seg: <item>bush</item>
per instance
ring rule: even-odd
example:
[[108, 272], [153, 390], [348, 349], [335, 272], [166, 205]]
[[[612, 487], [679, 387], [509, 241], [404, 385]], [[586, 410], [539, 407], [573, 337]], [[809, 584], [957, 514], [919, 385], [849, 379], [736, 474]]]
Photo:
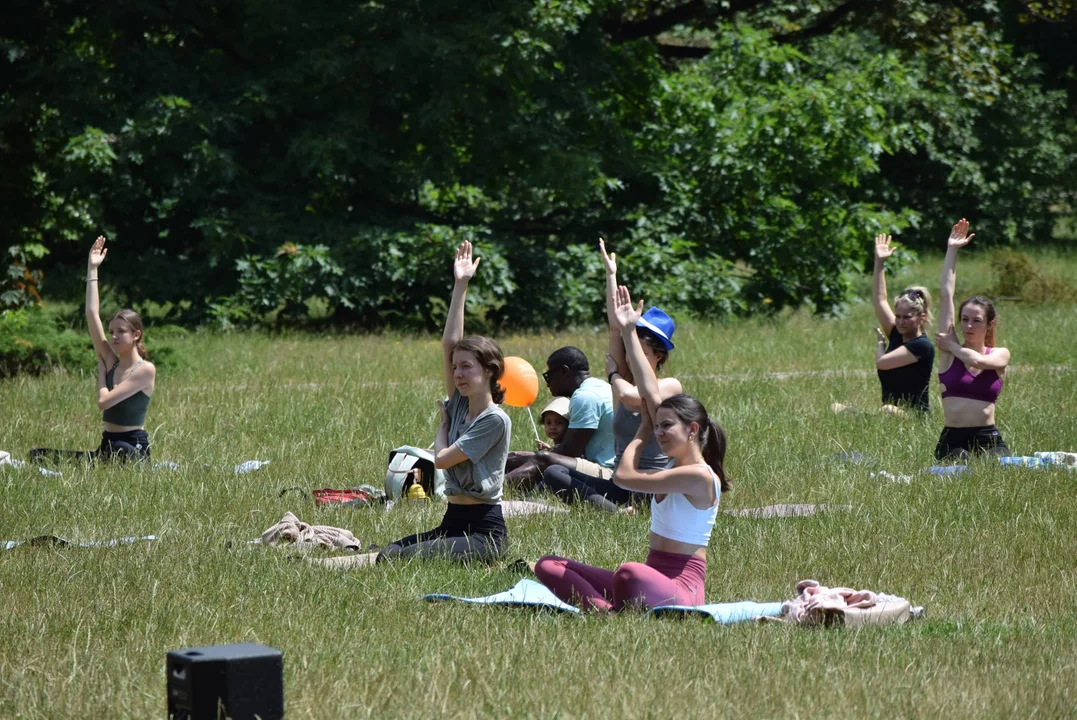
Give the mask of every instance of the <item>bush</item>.
[[995, 253], [991, 262], [997, 276], [997, 283], [992, 295], [1000, 298], [1020, 300], [1030, 304], [1071, 303], [1077, 302], [1077, 286], [1064, 279], [1040, 272], [1027, 254], [1010, 249], [1002, 249]]
[[[56, 315], [38, 307], [0, 311], [0, 377], [12, 377], [18, 374], [38, 375], [60, 368], [69, 372], [92, 374], [96, 371], [96, 357], [88, 334], [73, 331]], [[160, 370], [173, 370], [189, 366], [185, 356], [173, 346], [146, 344], [150, 358]]]
[[58, 367], [71, 371], [93, 372], [95, 367], [93, 346], [88, 336], [62, 328], [56, 317], [39, 308], [25, 308], [0, 312], [0, 375], [10, 377], [20, 373], [40, 374]]

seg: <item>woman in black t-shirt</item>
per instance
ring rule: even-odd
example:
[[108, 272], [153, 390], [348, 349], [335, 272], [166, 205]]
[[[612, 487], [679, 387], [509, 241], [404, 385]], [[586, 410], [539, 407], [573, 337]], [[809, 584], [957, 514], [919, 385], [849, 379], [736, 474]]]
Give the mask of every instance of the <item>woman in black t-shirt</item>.
[[[880, 327], [876, 328], [877, 342], [875, 363], [882, 390], [882, 411], [897, 414], [904, 414], [906, 409], [910, 408], [926, 412], [929, 408], [929, 388], [936, 348], [924, 332], [930, 321], [930, 296], [926, 288], [916, 286], [905, 289], [895, 298], [893, 310], [888, 302], [884, 271], [884, 261], [893, 254], [890, 235], [881, 234], [875, 238], [875, 255], [873, 277], [873, 304]], [[846, 406], [835, 403], [832, 407], [837, 411], [845, 410]]]

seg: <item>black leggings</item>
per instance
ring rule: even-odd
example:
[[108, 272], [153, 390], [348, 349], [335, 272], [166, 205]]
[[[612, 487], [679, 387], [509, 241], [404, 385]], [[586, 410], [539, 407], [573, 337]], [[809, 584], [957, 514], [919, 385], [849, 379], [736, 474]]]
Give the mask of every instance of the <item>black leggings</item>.
[[935, 454], [936, 459], [941, 460], [952, 458], [966, 458], [971, 455], [980, 453], [1004, 456], [1009, 456], [1010, 452], [996, 426], [992, 426], [955, 428], [951, 427], [944, 427], [936, 447]]
[[507, 532], [500, 504], [463, 505], [450, 503], [440, 525], [431, 531], [415, 534], [394, 542], [382, 550], [377, 557], [377, 562], [401, 558], [419, 557], [423, 558], [446, 557], [462, 562], [473, 561], [491, 562], [504, 556], [507, 544]]
[[647, 495], [627, 490], [616, 485], [610, 480], [605, 480], [561, 466], [551, 466], [545, 470], [541, 483], [569, 505], [583, 500], [610, 512], [617, 512], [620, 508], [641, 502]]
[[41, 448], [30, 449], [29, 457], [32, 462], [53, 461], [64, 459], [92, 462], [100, 461], [105, 462], [116, 460], [123, 462], [150, 460], [149, 434], [143, 429], [123, 432], [103, 432], [101, 444], [98, 449], [91, 451], [76, 451]]

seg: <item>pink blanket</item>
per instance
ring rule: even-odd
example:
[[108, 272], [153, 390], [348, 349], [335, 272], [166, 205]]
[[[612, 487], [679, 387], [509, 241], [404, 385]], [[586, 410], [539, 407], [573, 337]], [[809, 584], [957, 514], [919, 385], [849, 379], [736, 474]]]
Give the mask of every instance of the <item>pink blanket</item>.
[[857, 590], [843, 587], [829, 588], [821, 585], [815, 580], [808, 579], [798, 582], [796, 587], [797, 597], [782, 604], [782, 619], [803, 624], [823, 624], [829, 615], [851, 608], [867, 608], [874, 607], [878, 601], [876, 593], [866, 590]]

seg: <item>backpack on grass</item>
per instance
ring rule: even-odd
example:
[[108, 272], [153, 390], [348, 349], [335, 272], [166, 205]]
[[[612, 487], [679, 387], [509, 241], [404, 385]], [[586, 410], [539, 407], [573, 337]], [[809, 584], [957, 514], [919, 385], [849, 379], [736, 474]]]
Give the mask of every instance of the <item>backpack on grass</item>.
[[405, 495], [409, 487], [415, 482], [419, 482], [427, 496], [441, 498], [445, 497], [445, 480], [444, 471], [434, 468], [434, 455], [431, 451], [411, 446], [402, 446], [391, 451], [389, 455], [388, 469], [385, 478], [385, 492], [388, 499], [395, 500]]

